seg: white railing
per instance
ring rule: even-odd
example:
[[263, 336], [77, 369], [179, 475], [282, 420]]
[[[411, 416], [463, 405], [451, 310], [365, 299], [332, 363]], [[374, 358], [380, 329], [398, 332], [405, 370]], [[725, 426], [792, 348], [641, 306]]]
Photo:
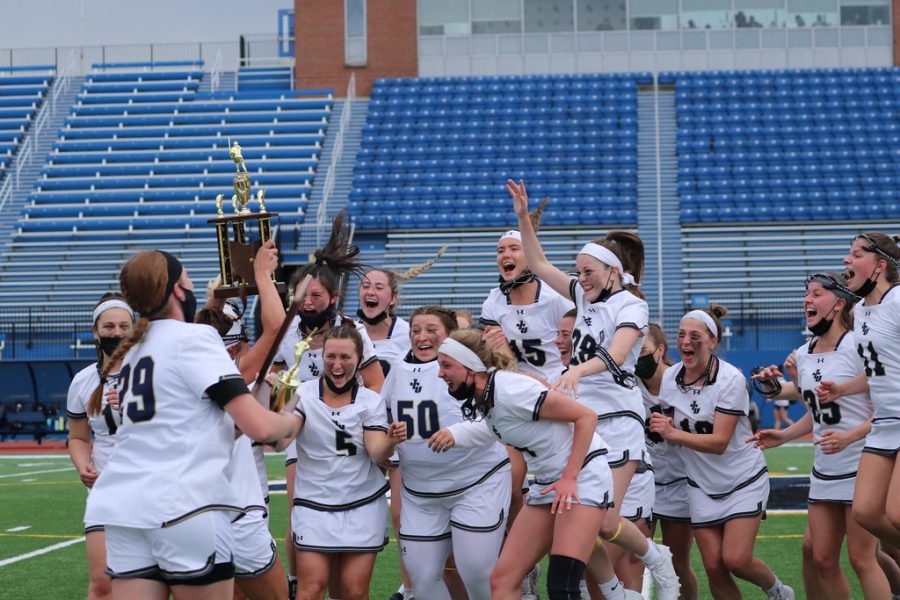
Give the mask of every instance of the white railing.
[[223, 60], [223, 50], [219, 48], [214, 59], [210, 73], [211, 83], [211, 91], [216, 92], [219, 86]]
[[344, 140], [350, 121], [352, 104], [356, 94], [355, 72], [351, 77], [349, 82], [337, 133], [332, 150], [330, 163], [323, 186], [323, 195], [317, 210], [316, 219], [316, 246], [320, 246], [329, 227], [328, 216], [328, 204], [333, 193], [337, 167], [340, 163], [343, 151]]
[[71, 51], [63, 68], [57, 72], [57, 76], [50, 89], [50, 93], [43, 103], [26, 138], [14, 158], [14, 170], [12, 164], [0, 189], [0, 213], [4, 209], [5, 205], [16, 191], [21, 187], [21, 173], [24, 167], [31, 164], [35, 157], [37, 140], [50, 118], [57, 113], [59, 96], [68, 90], [71, 84], [71, 79], [78, 69], [78, 58], [75, 51]]

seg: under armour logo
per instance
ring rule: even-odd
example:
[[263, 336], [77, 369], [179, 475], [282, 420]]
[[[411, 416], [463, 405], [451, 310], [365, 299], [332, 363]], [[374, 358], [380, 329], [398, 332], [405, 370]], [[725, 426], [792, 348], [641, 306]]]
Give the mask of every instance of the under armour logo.
[[516, 314], [520, 315], [524, 315], [526, 312], [526, 310], [524, 309], [516, 309]]
[[318, 377], [320, 373], [318, 367], [313, 363], [309, 363], [309, 368], [311, 373], [313, 377]]
[[869, 331], [869, 328], [866, 322], [863, 322], [862, 326], [861, 328], [864, 335], [868, 335]]
[[528, 330], [527, 324], [523, 320], [519, 320], [516, 326], [520, 332], [521, 333], [525, 334]]
[[695, 400], [691, 402], [690, 407], [693, 413], [695, 414], [699, 414], [700, 410], [700, 408], [696, 400]]
[[402, 555], [406, 555], [407, 553], [407, 549], [405, 545], [401, 546], [401, 551]]
[[418, 380], [414, 378], [412, 382], [410, 382], [410, 385], [413, 390], [416, 394], [420, 393], [422, 391], [422, 387]]
[[816, 382], [820, 382], [822, 379], [822, 374], [821, 372], [818, 368], [812, 375]]
[[865, 316], [867, 317], [871, 315], [871, 311], [870, 310], [866, 310], [865, 312]]
[[[341, 424], [341, 423], [334, 419], [332, 419], [333, 424], [341, 430], [343, 431], [346, 430], [345, 424]], [[338, 414], [339, 416], [339, 413], [332, 413], [332, 415]]]
[[[691, 388], [691, 392], [695, 395], [699, 396], [701, 393], [701, 389]], [[695, 400], [692, 404], [692, 410], [693, 408], [695, 413], [699, 413], [699, 408], [694, 409], [693, 404], [697, 404]]]
[[825, 363], [825, 359], [824, 357], [820, 357], [818, 358], [817, 359], [817, 364], [823, 364]]
[[592, 318], [590, 317], [584, 316], [583, 319], [584, 323], [589, 327], [591, 327], [592, 323]]
[[499, 432], [493, 424], [491, 426], [492, 431], [496, 436], [498, 439], [502, 439], [502, 438]]

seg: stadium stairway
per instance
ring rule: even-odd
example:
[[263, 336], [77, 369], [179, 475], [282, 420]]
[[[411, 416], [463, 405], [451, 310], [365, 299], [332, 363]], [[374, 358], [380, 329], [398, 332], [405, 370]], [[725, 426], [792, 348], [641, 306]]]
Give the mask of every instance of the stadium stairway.
[[645, 245], [645, 262], [644, 281], [649, 283], [641, 288], [649, 303], [652, 320], [662, 320], [667, 309], [684, 306], [681, 280], [682, 266], [681, 255], [677, 252], [660, 252], [660, 248], [681, 248], [681, 235], [679, 201], [677, 194], [677, 176], [675, 96], [672, 86], [647, 86], [639, 86], [637, 115], [638, 121], [638, 231]]
[[[304, 264], [308, 259], [308, 255], [316, 249], [316, 217], [324, 195], [324, 185], [329, 173], [340, 122], [347, 100], [336, 100], [334, 106], [319, 163], [318, 175], [314, 181], [306, 211], [308, 217], [300, 227], [292, 231], [286, 229], [281, 244], [281, 249], [284, 262], [289, 265]], [[360, 144], [368, 110], [368, 100], [352, 100], [350, 119], [343, 142], [341, 156], [336, 165], [332, 193], [327, 206], [327, 218], [321, 240], [326, 239], [331, 225], [331, 219], [342, 209], [346, 207], [352, 185], [355, 159]]]
[[[22, 168], [19, 189], [12, 195], [9, 203], [0, 214], [0, 248], [5, 248], [10, 242], [23, 208], [27, 203], [34, 184], [37, 180], [45, 166], [45, 159], [56, 141], [58, 133], [62, 127], [77, 96], [84, 81], [84, 77], [72, 77], [68, 89], [59, 94], [55, 113], [50, 116], [44, 128], [37, 137], [32, 140], [35, 145], [32, 162]], [[47, 98], [51, 95], [60, 81], [56, 79], [47, 91]]]

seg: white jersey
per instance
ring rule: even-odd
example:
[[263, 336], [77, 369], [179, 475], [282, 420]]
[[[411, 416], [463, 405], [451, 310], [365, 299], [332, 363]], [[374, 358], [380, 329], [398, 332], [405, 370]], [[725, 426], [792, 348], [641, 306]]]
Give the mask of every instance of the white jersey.
[[[816, 387], [820, 381], [829, 380], [840, 383], [853, 378], [863, 371], [863, 362], [856, 350], [852, 335], [848, 331], [839, 341], [835, 350], [827, 352], [815, 352], [815, 339], [800, 347], [796, 353], [798, 376], [798, 388], [813, 417], [813, 435], [816, 440], [828, 431], [847, 431], [864, 423], [872, 417], [873, 406], [868, 393], [845, 396], [832, 403], [820, 405], [815, 392]], [[813, 476], [827, 479], [855, 474], [865, 442], [864, 438], [853, 443], [837, 454], [824, 454], [820, 446], [816, 444], [813, 471]]]
[[646, 450], [650, 457], [655, 481], [658, 485], [667, 485], [686, 479], [684, 460], [678, 448], [670, 445], [658, 434], [649, 431], [649, 419], [651, 414], [655, 412], [660, 413], [664, 412], [659, 396], [651, 394], [642, 380], [638, 379], [638, 384], [646, 411], [645, 432]]
[[461, 402], [449, 395], [447, 384], [438, 377], [439, 365], [436, 360], [426, 363], [396, 361], [388, 375], [382, 392], [392, 420], [406, 422], [408, 439], [397, 446], [404, 488], [414, 495], [434, 496], [457, 494], [479, 483], [510, 462], [505, 447], [495, 441], [489, 447], [471, 448], [454, 447], [445, 452], [436, 453], [427, 446], [428, 439], [441, 428], [463, 422]]
[[710, 380], [702, 388], [686, 387], [681, 382], [684, 365], [680, 362], [671, 367], [664, 373], [659, 397], [664, 408], [673, 408], [674, 426], [691, 433], [706, 434], [712, 433], [716, 412], [739, 416], [738, 423], [726, 449], [722, 455], [696, 451], [686, 447], [679, 448], [684, 459], [688, 484], [700, 490], [712, 499], [724, 498], [765, 474], [767, 467], [761, 450], [746, 442], [752, 434], [748, 413], [750, 401], [744, 376], [736, 367], [719, 359], [714, 359], [718, 366], [710, 376]]
[[[586, 300], [582, 286], [574, 278], [570, 285], [570, 294], [576, 304], [578, 312], [572, 336], [573, 346], [571, 364], [576, 365], [584, 363], [606, 351], [617, 329], [629, 327], [636, 329], [643, 334], [647, 332], [649, 324], [649, 313], [647, 303], [627, 290], [623, 289], [610, 295], [605, 302], [590, 302]], [[635, 382], [634, 367], [644, 342], [639, 339], [619, 367], [611, 360], [605, 360], [610, 368], [599, 373], [580, 378], [578, 389], [578, 400], [595, 411], [600, 419], [625, 416], [633, 418], [644, 424], [642, 399]]]
[[480, 319], [480, 324], [487, 326], [500, 326], [516, 356], [519, 372], [536, 374], [551, 383], [556, 381], [564, 369], [558, 348], [555, 343], [560, 320], [565, 313], [574, 308], [574, 304], [537, 279], [537, 287], [534, 302], [526, 305], [514, 305], [510, 303], [509, 297], [497, 288], [492, 289], [488, 297], [482, 304]]
[[[561, 478], [571, 454], [574, 428], [571, 423], [540, 419], [540, 411], [549, 389], [532, 377], [506, 371], [495, 371], [489, 377], [484, 393], [490, 408], [485, 420], [495, 435], [502, 443], [512, 446], [522, 452], [529, 470], [538, 484], [549, 484]], [[605, 457], [609, 450], [595, 432], [583, 464], [598, 457]]]
[[87, 408], [91, 395], [100, 383], [98, 368], [98, 363], [94, 363], [75, 374], [68, 390], [67, 401], [67, 418], [72, 419], [87, 419], [94, 436], [91, 457], [91, 463], [98, 472], [102, 472], [114, 450], [115, 442], [115, 433], [121, 422], [121, 414], [108, 406], [106, 394], [109, 389], [117, 386], [118, 374], [109, 374], [103, 389], [101, 399], [101, 412], [95, 415], [87, 415]]
[[294, 506], [302, 506], [319, 510], [333, 511], [348, 510], [376, 500], [384, 495], [389, 487], [384, 476], [365, 450], [364, 433], [367, 429], [387, 432], [388, 420], [384, 402], [380, 395], [363, 387], [357, 387], [350, 404], [339, 408], [331, 408], [323, 400], [324, 380], [318, 379], [302, 383], [297, 391], [298, 401], [293, 413], [303, 418], [304, 422], [295, 442], [298, 459], [296, 465]]
[[257, 464], [252, 445], [252, 440], [245, 435], [241, 435], [234, 442], [231, 461], [231, 482], [240, 508], [246, 511], [255, 510], [266, 511], [265, 494], [261, 488]]
[[[303, 353], [297, 375], [301, 381], [307, 381], [321, 377], [324, 372], [323, 347], [315, 349], [310, 349]], [[295, 317], [280, 345], [276, 354], [275, 362], [287, 364], [287, 368], [292, 367], [295, 359], [295, 347], [301, 338], [298, 330], [299, 322], [299, 317]], [[354, 321], [355, 327], [362, 337], [363, 341], [363, 356], [359, 369], [361, 370], [377, 360], [374, 346], [364, 326], [359, 321]], [[332, 328], [337, 324], [340, 317], [336, 317], [332, 322]]]
[[383, 372], [387, 375], [391, 369], [392, 365], [401, 360], [411, 351], [410, 324], [400, 317], [392, 316], [393, 321], [386, 338], [379, 340], [372, 340], [375, 353], [382, 367]]
[[248, 390], [216, 331], [208, 326], [165, 319], [152, 321], [142, 341], [124, 356], [118, 387], [124, 422], [117, 432], [116, 449], [97, 481], [89, 497], [85, 521], [89, 523], [151, 529], [172, 525], [198, 513], [210, 510], [240, 510], [229, 481], [231, 456], [234, 439], [234, 422], [221, 408], [235, 397]]
[[879, 304], [871, 306], [860, 303], [854, 308], [854, 340], [868, 380], [869, 391], [874, 407], [874, 416], [873, 423], [895, 421], [900, 421], [900, 318], [900, 285], [895, 285], [887, 291]]

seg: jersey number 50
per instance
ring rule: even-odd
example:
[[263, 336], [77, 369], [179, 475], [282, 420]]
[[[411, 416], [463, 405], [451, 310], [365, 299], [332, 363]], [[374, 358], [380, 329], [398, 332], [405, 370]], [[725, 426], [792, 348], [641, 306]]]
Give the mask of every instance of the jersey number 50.
[[122, 370], [119, 377], [119, 397], [124, 398], [130, 387], [131, 395], [125, 407], [125, 413], [133, 423], [149, 421], [155, 416], [155, 396], [153, 386], [153, 377], [154, 363], [152, 357], [144, 356], [134, 366], [133, 371], [131, 365], [126, 365]]
[[[412, 438], [417, 432], [420, 438], [427, 440], [440, 429], [437, 404], [432, 400], [424, 400], [419, 402], [414, 412], [413, 410], [414, 401], [408, 400], [401, 400], [397, 402], [397, 419], [405, 423], [407, 430], [407, 439]], [[415, 416], [411, 413], [415, 412]]]

